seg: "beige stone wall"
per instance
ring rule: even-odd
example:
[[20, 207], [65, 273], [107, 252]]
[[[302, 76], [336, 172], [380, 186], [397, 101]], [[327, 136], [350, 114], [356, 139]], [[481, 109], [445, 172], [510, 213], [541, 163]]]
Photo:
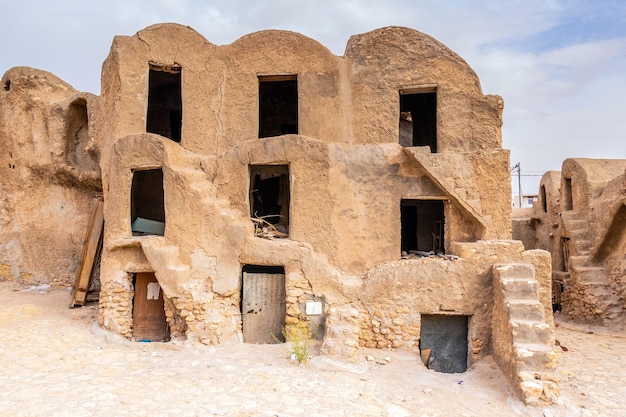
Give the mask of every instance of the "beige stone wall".
[[98, 148], [91, 131], [91, 119], [95, 96], [80, 93], [50, 73], [25, 67], [15, 67], [4, 74], [0, 91], [0, 135], [3, 145], [0, 159], [0, 279], [16, 280], [28, 284], [48, 283], [63, 286], [73, 283], [81, 260], [81, 252], [95, 195], [100, 192], [100, 177], [98, 163]]
[[[502, 98], [483, 95], [478, 78], [466, 62], [433, 38], [411, 29], [390, 27], [351, 37], [344, 56], [335, 56], [317, 42], [294, 32], [272, 30], [253, 33], [225, 46], [215, 46], [191, 28], [175, 24], [156, 24], [140, 31], [134, 36], [117, 36], [103, 65], [101, 97], [80, 94], [50, 74], [28, 69], [14, 69], [2, 81], [12, 78], [11, 87], [0, 93], [12, 99], [2, 101], [0, 130], [13, 139], [8, 161], [3, 153], [0, 174], [18, 172], [29, 193], [42, 191], [42, 196], [24, 203], [17, 179], [0, 182], [0, 189], [9, 195], [0, 215], [3, 224], [0, 254], [9, 260], [13, 235], [19, 235], [22, 247], [36, 234], [41, 241], [23, 252], [35, 257], [58, 239], [41, 273], [62, 273], [66, 281], [75, 271], [93, 192], [103, 190], [105, 225], [101, 270], [100, 325], [129, 339], [133, 334], [133, 278], [136, 273], [153, 272], [162, 288], [171, 336], [215, 344], [242, 335], [241, 294], [243, 265], [282, 266], [286, 276], [286, 328], [323, 330], [323, 353], [353, 356], [361, 346], [418, 350], [422, 314], [455, 314], [469, 316], [469, 364], [492, 351], [492, 264], [518, 262], [534, 265], [541, 288], [541, 303], [550, 311], [549, 262], [544, 252], [524, 252], [522, 243], [511, 239], [509, 152], [501, 148]], [[271, 239], [256, 236], [250, 212], [250, 170], [253, 165], [287, 165], [289, 174], [289, 238]], [[446, 256], [401, 259], [401, 200], [441, 200], [445, 216], [444, 235]], [[150, 66], [175, 69], [181, 73], [182, 123], [180, 143], [146, 132]], [[284, 76], [297, 78], [298, 133], [259, 139], [259, 76]], [[131, 188], [134, 171], [162, 169], [165, 222], [164, 236], [134, 236], [131, 230]], [[400, 146], [400, 93], [423, 91], [436, 92], [437, 153], [426, 147]], [[324, 304], [321, 316], [306, 316], [305, 303], [314, 300]], [[15, 275], [12, 260], [0, 265], [0, 273]], [[12, 228], [10, 219], [29, 219]], [[26, 169], [12, 159], [31, 161]], [[46, 227], [54, 217], [59, 230]]]
[[[187, 320], [187, 332], [201, 339], [212, 339], [214, 333], [234, 334], [238, 327], [237, 310], [242, 264], [285, 265], [288, 289], [296, 275], [302, 284], [291, 289], [288, 323], [297, 326], [298, 306], [308, 297], [324, 296], [330, 307], [348, 302], [340, 281], [346, 276], [363, 276], [380, 265], [400, 259], [400, 200], [405, 199], [435, 199], [444, 201], [446, 251], [455, 253], [454, 242], [510, 237], [508, 152], [501, 149], [501, 98], [482, 95], [477, 77], [465, 62], [434, 39], [410, 29], [386, 28], [351, 38], [344, 57], [337, 57], [313, 40], [292, 32], [268, 31], [248, 35], [227, 46], [216, 47], [189, 28], [176, 25], [154, 25], [131, 37], [116, 37], [103, 69], [103, 84], [96, 129], [101, 138], [106, 222], [103, 279], [127, 287], [128, 273], [152, 269], [175, 306], [179, 297], [205, 309], [192, 320], [206, 323], [195, 327]], [[249, 216], [249, 165], [289, 165], [290, 185], [289, 241], [269, 242], [256, 238]], [[181, 67], [183, 104], [182, 139], [180, 144], [144, 132], [149, 64]], [[258, 76], [297, 74], [299, 134], [258, 140]], [[437, 89], [438, 153], [408, 153], [398, 143], [400, 91], [425, 87]], [[131, 237], [129, 192], [133, 169], [163, 168], [166, 209], [165, 236], [154, 241]], [[410, 317], [392, 317], [401, 312], [362, 304], [359, 309], [406, 322], [397, 339], [385, 338], [389, 343], [414, 345], [417, 335], [406, 336], [404, 328], [416, 334], [418, 324]], [[126, 321], [125, 330], [133, 325], [121, 316], [132, 314], [104, 306], [102, 315], [111, 322]], [[225, 301], [211, 306], [217, 296]]]

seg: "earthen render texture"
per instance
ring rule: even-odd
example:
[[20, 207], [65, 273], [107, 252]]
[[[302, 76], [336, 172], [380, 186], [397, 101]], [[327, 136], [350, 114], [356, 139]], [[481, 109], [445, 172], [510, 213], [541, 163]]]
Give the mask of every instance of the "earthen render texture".
[[573, 319], [583, 322], [602, 324], [617, 329], [623, 328], [625, 315], [626, 295], [626, 160], [588, 159], [577, 158], [564, 160], [561, 172], [553, 171], [545, 173], [540, 183], [539, 199], [532, 208], [516, 212], [513, 222], [514, 237], [524, 241], [526, 248], [538, 248], [550, 251], [552, 255], [554, 309], [560, 309]]
[[[502, 98], [482, 94], [478, 77], [461, 58], [431, 37], [411, 29], [390, 27], [351, 37], [342, 57], [333, 55], [322, 45], [297, 33], [270, 30], [247, 35], [229, 45], [215, 46], [189, 27], [159, 23], [130, 36], [116, 36], [103, 66], [101, 96], [79, 93], [48, 72], [16, 67], [3, 75], [0, 133], [6, 146], [0, 158], [0, 189], [3, 199], [0, 235], [1, 277], [25, 281], [71, 283], [77, 271], [92, 198], [100, 192], [104, 197], [104, 239], [100, 268], [100, 325], [129, 338], [138, 338], [142, 298], [161, 300], [167, 336], [216, 345], [234, 337], [250, 340], [253, 326], [247, 321], [261, 310], [248, 304], [247, 285], [260, 285], [261, 298], [276, 300], [279, 322], [288, 333], [299, 328], [323, 339], [322, 353], [354, 357], [360, 347], [409, 349], [420, 352], [426, 363], [441, 361], [439, 348], [426, 346], [421, 322], [437, 323], [451, 317], [461, 318], [466, 330], [462, 340], [463, 368], [492, 353], [524, 401], [540, 405], [559, 395], [554, 363], [550, 257], [546, 251], [525, 251], [521, 242], [511, 240], [509, 153], [501, 147]], [[283, 277], [277, 293], [260, 278]], [[156, 277], [138, 297], [145, 273]]]

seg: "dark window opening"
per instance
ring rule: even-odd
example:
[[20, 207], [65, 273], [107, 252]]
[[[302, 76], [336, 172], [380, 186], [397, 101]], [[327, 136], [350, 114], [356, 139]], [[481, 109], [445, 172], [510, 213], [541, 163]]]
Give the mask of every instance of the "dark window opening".
[[283, 331], [285, 326], [286, 310], [286, 298], [285, 275], [284, 267], [277, 266], [245, 265], [242, 269], [241, 302], [242, 330], [244, 343], [266, 344], [283, 343], [285, 339]]
[[417, 251], [422, 252], [429, 252], [440, 253], [445, 252], [444, 231], [445, 222], [444, 211], [444, 203], [440, 200], [401, 200], [401, 251], [408, 253]]
[[149, 73], [149, 84], [147, 118], [147, 132], [161, 135], [177, 142], [181, 142], [182, 114], [181, 67], [163, 67], [151, 66]]
[[298, 134], [298, 102], [297, 79], [296, 75], [290, 75], [286, 76], [259, 76], [259, 138], [272, 137], [287, 134]]
[[547, 207], [546, 192], [545, 187], [543, 184], [540, 189], [540, 196], [542, 207], [543, 212], [546, 213], [547, 213]]
[[406, 92], [400, 91], [400, 111], [399, 142], [403, 147], [420, 146], [429, 146], [432, 153], [437, 153], [437, 98], [435, 88], [422, 90], [417, 92]]
[[3, 87], [5, 91], [9, 91], [10, 90], [11, 82], [10, 80], [6, 80], [4, 84], [4, 87]]
[[571, 178], [564, 178], [564, 199], [563, 197], [564, 203], [564, 211], [568, 211], [573, 210], [572, 184]]
[[163, 184], [163, 170], [161, 168], [156, 169], [133, 171], [131, 190], [131, 226], [133, 235], [164, 235], [165, 223], [164, 193]]
[[468, 347], [468, 316], [458, 315], [442, 315], [444, 314], [431, 315], [423, 314], [421, 317], [421, 325], [419, 346], [422, 359], [424, 363], [429, 369], [433, 369], [437, 372], [450, 373], [461, 373], [467, 371]]
[[290, 194], [289, 171], [288, 165], [250, 165], [250, 214], [252, 219], [255, 224], [255, 234], [264, 237], [287, 237], [289, 233], [289, 216]]

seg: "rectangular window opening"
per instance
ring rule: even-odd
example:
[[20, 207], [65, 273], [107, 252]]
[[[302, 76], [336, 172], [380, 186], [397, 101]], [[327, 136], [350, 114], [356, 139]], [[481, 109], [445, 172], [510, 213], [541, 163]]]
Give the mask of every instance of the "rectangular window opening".
[[298, 134], [298, 100], [297, 75], [284, 75], [282, 76], [259, 76], [259, 138], [273, 137], [288, 134]]
[[134, 236], [151, 235], [164, 235], [165, 223], [164, 195], [163, 180], [163, 172], [161, 168], [156, 169], [142, 170], [133, 171], [133, 175], [131, 189], [131, 229]]
[[564, 211], [569, 211], [573, 210], [572, 182], [570, 178], [564, 178], [564, 195], [563, 197]]
[[404, 253], [410, 253], [423, 254], [424, 252], [445, 253], [444, 228], [445, 224], [444, 207], [444, 202], [441, 200], [427, 200], [403, 199], [401, 202], [401, 251]]
[[151, 65], [149, 72], [149, 81], [147, 115], [147, 122], [146, 129], [148, 133], [154, 133], [168, 138], [176, 142], [181, 142], [182, 118], [181, 67], [164, 67]]
[[255, 235], [262, 237], [284, 238], [289, 236], [289, 217], [290, 195], [289, 165], [250, 165], [250, 191], [249, 195], [250, 213], [251, 218], [255, 225]]
[[437, 96], [435, 87], [406, 90], [400, 90], [400, 110], [399, 133], [399, 142], [403, 147], [420, 146], [429, 146], [432, 153], [437, 153]]

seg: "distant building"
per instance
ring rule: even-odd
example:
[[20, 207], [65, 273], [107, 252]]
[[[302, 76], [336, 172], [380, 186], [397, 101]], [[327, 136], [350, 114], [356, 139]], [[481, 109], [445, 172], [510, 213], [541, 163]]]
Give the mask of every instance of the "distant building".
[[561, 172], [551, 171], [546, 173], [540, 182], [539, 199], [533, 208], [514, 211], [513, 228], [513, 237], [524, 241], [526, 249], [545, 249], [552, 253], [553, 296], [555, 309], [559, 309], [575, 320], [607, 325], [616, 328], [623, 328], [625, 319], [626, 291], [626, 160], [590, 159], [576, 158], [564, 160]]
[[538, 195], [534, 194], [523, 194], [521, 200], [521, 206], [520, 203], [520, 197], [519, 195], [513, 196], [512, 201], [512, 208], [516, 208], [533, 207], [534, 203], [539, 199]]

